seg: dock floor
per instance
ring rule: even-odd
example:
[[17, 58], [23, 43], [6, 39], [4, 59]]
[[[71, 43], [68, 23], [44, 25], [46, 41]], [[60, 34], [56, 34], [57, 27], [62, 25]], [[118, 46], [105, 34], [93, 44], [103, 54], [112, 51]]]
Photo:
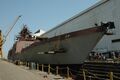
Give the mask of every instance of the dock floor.
[[6, 61], [2, 60], [0, 60], [0, 80], [46, 80], [42, 78], [42, 77], [35, 74], [31, 72], [21, 68], [20, 67]]

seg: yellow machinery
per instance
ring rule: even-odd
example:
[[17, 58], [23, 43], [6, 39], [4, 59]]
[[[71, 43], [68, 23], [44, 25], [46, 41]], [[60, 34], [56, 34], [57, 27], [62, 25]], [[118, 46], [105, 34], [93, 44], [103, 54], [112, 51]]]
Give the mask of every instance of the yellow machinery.
[[2, 52], [2, 33], [0, 29], [0, 56], [3, 57]]
[[5, 36], [4, 35], [4, 40], [2, 37], [2, 31], [0, 29], [0, 57], [3, 58], [3, 56], [2, 47], [6, 40], [6, 39], [10, 32], [13, 28], [14, 26], [17, 22], [21, 16], [18, 16], [12, 26], [11, 25]]

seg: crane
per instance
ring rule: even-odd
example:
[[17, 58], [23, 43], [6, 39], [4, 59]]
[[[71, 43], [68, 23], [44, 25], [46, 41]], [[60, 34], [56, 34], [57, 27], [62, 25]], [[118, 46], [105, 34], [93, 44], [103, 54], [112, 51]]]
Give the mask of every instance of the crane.
[[14, 27], [17, 22], [21, 16], [21, 15], [17, 17], [12, 25], [12, 26], [9, 27], [9, 29], [4, 37], [4, 40], [2, 37], [2, 31], [0, 29], [0, 54], [1, 58], [3, 58], [2, 47], [6, 40], [9, 34]]

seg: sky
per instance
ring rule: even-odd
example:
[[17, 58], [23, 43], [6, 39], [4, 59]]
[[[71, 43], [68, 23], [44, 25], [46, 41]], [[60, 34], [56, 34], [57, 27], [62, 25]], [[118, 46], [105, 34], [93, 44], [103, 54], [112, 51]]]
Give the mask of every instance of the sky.
[[100, 0], [0, 0], [0, 28], [2, 31], [3, 36], [5, 36], [10, 27], [12, 26], [16, 18], [20, 15], [22, 15], [22, 17], [18, 20], [16, 24], [8, 36], [4, 45], [3, 46], [3, 52], [5, 57], [6, 57], [10, 48], [12, 48], [13, 44], [15, 41], [15, 36], [18, 35], [18, 34], [22, 28], [24, 24], [28, 26], [29, 30], [34, 33], [35, 32], [39, 29], [41, 29], [45, 31], [47, 31], [51, 29], [57, 25], [63, 22], [68, 19], [84, 10], [93, 5]]

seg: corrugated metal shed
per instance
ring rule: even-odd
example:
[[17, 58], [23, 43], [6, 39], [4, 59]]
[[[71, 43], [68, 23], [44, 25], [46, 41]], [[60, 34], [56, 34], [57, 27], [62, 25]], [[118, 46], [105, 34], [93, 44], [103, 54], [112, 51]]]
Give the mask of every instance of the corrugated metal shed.
[[71, 32], [87, 28], [94, 27], [95, 25], [93, 24], [98, 24], [98, 25], [102, 22], [107, 22], [111, 21], [115, 23], [116, 29], [114, 30], [115, 34], [115, 35], [108, 36], [104, 36], [100, 42], [98, 44], [95, 49], [98, 50], [107, 50], [105, 51], [112, 50], [120, 50], [120, 42], [113, 43], [112, 40], [116, 39], [120, 39], [120, 35], [119, 37], [120, 31], [119, 33], [120, 27], [119, 28], [120, 24], [120, 18], [119, 20], [120, 14], [119, 15], [120, 11], [120, 0], [101, 0], [101, 1], [80, 13], [74, 16], [69, 19], [58, 25], [54, 28], [50, 30], [41, 36], [50, 37], [52, 37], [57, 35], [61, 35], [62, 34]]
[[110, 0], [103, 0], [101, 1], [87, 9], [72, 17], [62, 23], [58, 25], [52, 29], [48, 31], [44, 34], [42, 35], [44, 36], [53, 37], [53, 36], [62, 34], [71, 32], [76, 31], [82, 29], [93, 27], [95, 26], [94, 23], [97, 23], [95, 18], [97, 18], [97, 15], [96, 17], [98, 10], [96, 10], [97, 8], [98, 7], [104, 4]]

